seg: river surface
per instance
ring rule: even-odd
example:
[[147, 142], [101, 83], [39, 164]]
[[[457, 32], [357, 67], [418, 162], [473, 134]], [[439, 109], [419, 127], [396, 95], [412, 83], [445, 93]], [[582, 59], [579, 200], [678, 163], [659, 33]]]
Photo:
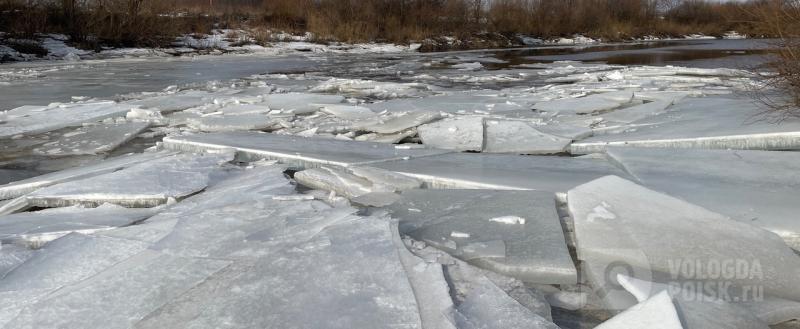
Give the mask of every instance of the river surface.
[[[576, 61], [628, 65], [673, 65], [708, 68], [722, 67], [751, 69], [765, 62], [768, 57], [771, 41], [747, 39], [743, 40], [682, 40], [582, 46], [556, 46], [510, 49], [443, 52], [438, 53], [364, 54], [302, 54], [280, 57], [260, 55], [233, 55], [174, 58], [154, 58], [82, 61], [77, 63], [52, 62], [17, 63], [0, 65], [0, 111], [24, 105], [44, 105], [54, 102], [67, 102], [76, 97], [110, 98], [119, 95], [150, 91], [158, 91], [170, 86], [181, 86], [206, 83], [212, 81], [224, 82], [257, 74], [290, 73], [312, 73], [334, 77], [368, 79], [383, 81], [399, 80], [401, 75], [417, 75], [445, 70], [454, 64], [474, 61], [482, 63], [486, 69], [479, 73], [464, 73], [480, 75], [493, 70], [523, 70], [525, 64], [559, 61]], [[510, 83], [481, 82], [481, 88], [496, 88], [509, 87]], [[441, 83], [444, 88], [458, 88], [452, 84]]]

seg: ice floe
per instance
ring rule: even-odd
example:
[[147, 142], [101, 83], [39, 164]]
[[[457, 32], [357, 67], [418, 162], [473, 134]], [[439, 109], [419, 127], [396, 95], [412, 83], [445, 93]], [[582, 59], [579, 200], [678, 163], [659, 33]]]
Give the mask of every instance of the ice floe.
[[73, 131], [61, 135], [58, 139], [41, 145], [33, 149], [34, 154], [53, 156], [79, 155], [105, 153], [113, 150], [135, 137], [150, 125], [146, 123], [128, 122], [113, 123], [103, 123], [84, 126]]

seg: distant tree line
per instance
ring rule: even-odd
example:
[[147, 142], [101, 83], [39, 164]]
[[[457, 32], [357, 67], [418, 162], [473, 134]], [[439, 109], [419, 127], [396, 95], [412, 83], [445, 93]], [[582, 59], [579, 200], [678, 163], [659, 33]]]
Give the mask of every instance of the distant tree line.
[[777, 35], [774, 30], [763, 24], [763, 13], [781, 7], [796, 4], [797, 0], [755, 0], [744, 3], [695, 0], [41, 0], [0, 0], [0, 30], [18, 35], [31, 35], [44, 32], [60, 32], [70, 35], [74, 41], [87, 43], [133, 45], [160, 45], [183, 33], [204, 33], [215, 27], [259, 27], [295, 32], [312, 32], [321, 39], [334, 39], [342, 41], [384, 40], [394, 42], [404, 42], [446, 35], [456, 37], [483, 33], [524, 34], [546, 38], [572, 35], [578, 33], [607, 40], [620, 40], [645, 36], [679, 36], [694, 33], [718, 35], [730, 30], [757, 35]]

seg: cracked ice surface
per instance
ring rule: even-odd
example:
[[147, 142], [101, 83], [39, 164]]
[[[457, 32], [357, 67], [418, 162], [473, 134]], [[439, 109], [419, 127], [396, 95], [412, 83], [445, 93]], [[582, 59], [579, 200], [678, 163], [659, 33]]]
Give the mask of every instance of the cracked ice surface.
[[755, 225], [779, 235], [793, 248], [800, 249], [800, 225], [797, 221], [796, 191], [800, 183], [800, 153], [788, 152], [668, 149], [611, 148], [607, 152], [610, 161], [617, 164], [644, 186], [663, 192], [728, 216], [735, 220]]
[[411, 158], [428, 156], [447, 153], [448, 151], [432, 149], [397, 149], [391, 145], [376, 143], [347, 141], [318, 138], [309, 138], [271, 134], [237, 132], [168, 137], [164, 139], [164, 146], [168, 149], [191, 151], [199, 151], [231, 148], [237, 150], [238, 156], [250, 159], [274, 159], [289, 164], [313, 167], [324, 165], [331, 165], [344, 167]]
[[[568, 207], [574, 223], [578, 259], [591, 264], [610, 264], [614, 262], [623, 262], [633, 267], [648, 270], [648, 274], [658, 280], [690, 280], [703, 281], [703, 277], [693, 277], [691, 273], [670, 271], [670, 264], [685, 261], [707, 264], [714, 261], [733, 260], [745, 260], [758, 263], [758, 267], [763, 269], [760, 275], [750, 275], [732, 278], [729, 282], [735, 287], [760, 286], [766, 295], [794, 300], [800, 299], [800, 258], [777, 235], [746, 223], [741, 223], [687, 202], [650, 190], [618, 177], [608, 176], [577, 187], [568, 193]], [[673, 277], [663, 277], [669, 274]]]
[[430, 187], [435, 188], [526, 190], [535, 190], [555, 192], [565, 192], [573, 187], [610, 174], [627, 176], [624, 172], [602, 159], [576, 158], [549, 156], [532, 156], [453, 153], [428, 157], [414, 158], [404, 161], [395, 161], [372, 164], [371, 166], [399, 173], [422, 180]]
[[147, 128], [150, 124], [138, 122], [117, 122], [113, 123], [103, 123], [92, 125], [86, 125], [73, 131], [64, 134], [54, 141], [48, 142], [38, 147], [33, 150], [34, 154], [53, 156], [96, 154], [110, 151], [125, 143]]
[[[528, 191], [430, 190], [413, 190], [402, 193], [400, 201], [388, 206], [393, 217], [400, 219], [400, 232], [418, 240], [424, 241], [472, 264], [528, 282], [551, 284], [561, 284], [576, 283], [576, 272], [569, 255], [559, 219], [554, 206], [555, 202], [552, 193]], [[514, 225], [492, 221], [501, 216], [525, 216], [526, 220]]]
[[16, 135], [41, 133], [68, 127], [79, 126], [84, 123], [100, 121], [104, 119], [116, 117], [124, 117], [127, 112], [137, 107], [136, 105], [119, 104], [109, 101], [56, 105], [22, 113], [17, 115], [16, 110], [11, 110], [6, 113], [6, 119], [0, 121], [0, 138], [9, 138]]
[[81, 204], [86, 205], [98, 205], [106, 202], [129, 207], [152, 207], [166, 203], [170, 199], [180, 199], [202, 190], [207, 186], [210, 173], [218, 168], [220, 164], [232, 160], [232, 156], [222, 155], [201, 156], [187, 155], [176, 155], [141, 163], [119, 171], [85, 179], [58, 184], [38, 190], [24, 197], [32, 205], [42, 207], [52, 207]]

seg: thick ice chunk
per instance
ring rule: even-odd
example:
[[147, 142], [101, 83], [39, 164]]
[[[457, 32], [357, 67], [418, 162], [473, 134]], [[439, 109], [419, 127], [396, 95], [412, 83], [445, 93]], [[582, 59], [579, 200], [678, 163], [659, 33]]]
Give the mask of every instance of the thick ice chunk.
[[491, 153], [543, 154], [563, 153], [573, 140], [542, 132], [535, 126], [528, 122], [522, 121], [500, 120], [486, 120], [485, 141], [485, 151]]
[[129, 207], [153, 207], [167, 202], [170, 198], [180, 199], [202, 190], [208, 185], [210, 173], [218, 168], [220, 164], [232, 160], [228, 155], [209, 155], [205, 156], [187, 155], [177, 155], [138, 164], [126, 169], [111, 173], [76, 181], [63, 183], [41, 189], [26, 196], [29, 204], [41, 207], [49, 207], [66, 206], [79, 204], [86, 205], [98, 205], [104, 203], [111, 203]]
[[79, 126], [84, 123], [96, 122], [107, 118], [118, 117], [124, 117], [128, 111], [138, 106], [135, 105], [119, 104], [109, 101], [104, 101], [100, 102], [67, 104], [47, 108], [47, 110], [39, 111], [22, 116], [6, 119], [6, 121], [0, 122], [0, 138], [7, 138], [21, 134], [31, 134], [42, 133], [68, 127]]
[[311, 240], [267, 253], [249, 262], [239, 262], [213, 275], [202, 283], [150, 315], [136, 326], [140, 328], [187, 327], [198, 328], [237, 327], [296, 328], [373, 328], [380, 323], [405, 328], [421, 328], [421, 322], [418, 305], [392, 239], [390, 225], [384, 218], [368, 217], [358, 220], [344, 221], [315, 232]]
[[634, 329], [638, 328], [671, 329], [682, 329], [683, 327], [670, 295], [665, 291], [638, 304], [596, 327], [598, 329]]
[[260, 114], [264, 114], [269, 113], [271, 109], [267, 106], [263, 104], [258, 103], [254, 104], [231, 104], [223, 107], [218, 110], [226, 115], [241, 115]]
[[374, 184], [380, 184], [386, 186], [390, 186], [393, 190], [402, 191], [420, 188], [423, 182], [415, 178], [389, 171], [373, 167], [358, 166], [354, 166], [347, 169], [354, 175], [368, 180]]
[[378, 143], [360, 142], [318, 138], [309, 138], [281, 135], [250, 132], [231, 132], [223, 133], [168, 137], [164, 139], [164, 146], [169, 149], [192, 151], [214, 150], [232, 148], [238, 150], [238, 156], [249, 160], [258, 159], [273, 159], [289, 164], [311, 167], [317, 167], [323, 165], [331, 165], [345, 167], [355, 165], [364, 165], [373, 163], [447, 153], [448, 151], [432, 149], [413, 149], [407, 150], [397, 149], [392, 145]]
[[396, 161], [372, 164], [371, 166], [399, 173], [420, 179], [432, 188], [489, 189], [514, 190], [538, 190], [554, 192], [564, 192], [576, 186], [609, 174], [626, 176], [625, 173], [602, 159], [570, 158], [565, 157], [501, 155], [456, 153], [440, 155], [433, 157], [415, 158], [405, 161]]
[[140, 163], [176, 154], [173, 152], [153, 152], [130, 155], [126, 155], [105, 160], [92, 165], [77, 167], [35, 177], [0, 186], [0, 199], [9, 199], [19, 197], [41, 188], [61, 183], [109, 173], [117, 171]]
[[385, 82], [357, 79], [348, 79], [332, 78], [310, 89], [310, 91], [315, 92], [338, 93], [353, 97], [366, 98], [388, 99], [400, 97], [413, 97], [425, 95], [429, 89], [428, 85], [420, 83], [407, 83]]
[[779, 235], [793, 248], [800, 249], [800, 224], [796, 220], [800, 207], [796, 201], [796, 193], [800, 180], [796, 173], [800, 171], [800, 153], [790, 152], [707, 150], [668, 149], [611, 148], [607, 152], [610, 161], [617, 164], [644, 186], [666, 193], [728, 216], [735, 220], [758, 226]]
[[327, 95], [303, 93], [287, 93], [285, 94], [272, 94], [265, 96], [264, 102], [271, 110], [280, 110], [286, 112], [297, 114], [304, 114], [316, 112], [321, 108], [320, 104], [336, 104], [344, 102], [344, 96], [332, 95]]
[[52, 156], [85, 155], [104, 153], [111, 151], [130, 140], [147, 128], [150, 124], [142, 122], [123, 122], [121, 123], [103, 123], [84, 126], [73, 131], [64, 134], [55, 140], [34, 148], [33, 153], [40, 155]]
[[0, 217], [0, 242], [21, 244], [33, 246], [38, 246], [70, 233], [75, 232], [86, 234], [129, 225], [152, 216], [156, 211], [149, 209], [130, 209], [108, 204], [95, 208], [72, 207], [41, 210], [43, 211], [20, 213]]
[[[414, 190], [403, 192], [401, 200], [388, 207], [393, 217], [400, 219], [400, 231], [415, 239], [423, 241], [477, 266], [530, 282], [550, 284], [563, 284], [576, 283], [576, 271], [568, 252], [552, 193], [528, 191], [442, 190]], [[526, 219], [515, 224], [509, 224], [492, 220], [503, 216], [514, 216]], [[498, 242], [504, 247], [499, 254], [490, 247]]]
[[353, 121], [356, 120], [369, 119], [373, 118], [377, 116], [373, 111], [366, 107], [349, 105], [323, 104], [321, 108], [322, 111], [329, 114], [345, 120], [349, 120]]
[[693, 280], [697, 282], [713, 281], [691, 271], [675, 271], [676, 264], [689, 264], [706, 267], [716, 263], [744, 261], [754, 270], [726, 281], [735, 287], [760, 287], [766, 295], [796, 300], [800, 297], [800, 259], [777, 235], [751, 225], [738, 222], [690, 203], [650, 190], [615, 176], [608, 176], [577, 187], [568, 193], [569, 211], [574, 221], [578, 258], [588, 263], [607, 264], [622, 262], [636, 268], [649, 269], [655, 277], [659, 273], [669, 275], [668, 280]]
[[616, 134], [595, 136], [571, 145], [571, 153], [576, 154], [584, 154], [600, 152], [611, 146], [665, 148], [741, 149], [771, 150], [800, 149], [800, 119], [789, 119], [776, 123], [766, 120], [758, 120], [759, 115], [763, 114], [765, 109], [751, 100], [732, 97], [706, 97], [688, 99], [674, 105], [664, 112], [632, 123], [635, 127]]
[[242, 131], [243, 130], [265, 130], [273, 127], [276, 123], [275, 119], [263, 114], [239, 114], [235, 115], [215, 115], [205, 116], [198, 118], [192, 118], [187, 121], [189, 126], [195, 129], [206, 132]]
[[427, 111], [411, 111], [404, 113], [387, 117], [374, 122], [376, 120], [369, 120], [366, 122], [355, 123], [354, 125], [356, 129], [384, 134], [390, 134], [399, 132], [431, 122], [440, 119], [441, 117], [439, 113]]
[[89, 236], [76, 233], [72, 233], [49, 243], [43, 248], [37, 251], [35, 255], [8, 273], [0, 282], [0, 291], [19, 291], [39, 289], [56, 289], [79, 281], [95, 275], [120, 262], [146, 249], [148, 245], [142, 242], [124, 239], [98, 236]]
[[381, 188], [381, 186], [377, 186], [377, 190], [369, 180], [353, 175], [343, 170], [332, 169], [330, 168], [323, 167], [319, 168], [313, 168], [298, 172], [294, 175], [294, 179], [299, 183], [311, 188], [332, 191], [348, 198], [354, 198], [372, 192], [391, 192], [391, 190]]
[[214, 94], [203, 91], [189, 91], [189, 92], [152, 97], [128, 102], [130, 104], [138, 107], [149, 108], [154, 108], [159, 110], [165, 114], [171, 112], [179, 111], [212, 103]]
[[146, 316], [206, 280], [209, 276], [230, 264], [229, 262], [220, 260], [184, 258], [161, 254], [153, 251], [144, 251], [89, 279], [65, 288], [26, 307], [20, 312], [18, 316], [8, 323], [8, 327], [27, 328], [130, 328]]
[[420, 138], [425, 145], [436, 148], [463, 151], [482, 151], [484, 142], [484, 122], [483, 117], [476, 117], [456, 117], [451, 119], [447, 119], [423, 125], [417, 128]]
[[566, 98], [536, 103], [533, 107], [534, 109], [552, 114], [589, 114], [611, 110], [621, 106], [632, 101], [633, 97], [633, 92], [613, 92], [607, 94], [598, 94], [577, 98]]

